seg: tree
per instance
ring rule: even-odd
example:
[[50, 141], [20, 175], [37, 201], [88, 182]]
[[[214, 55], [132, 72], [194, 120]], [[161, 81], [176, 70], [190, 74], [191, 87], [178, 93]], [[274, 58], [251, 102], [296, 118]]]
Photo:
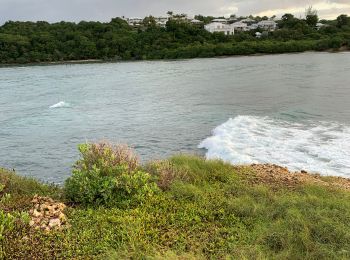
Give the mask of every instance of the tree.
[[294, 19], [294, 15], [287, 13], [282, 16], [282, 21], [289, 21], [293, 19]]
[[313, 9], [313, 7], [311, 6], [307, 8], [305, 12], [306, 20], [306, 21], [309, 26], [314, 28], [318, 22], [319, 20], [317, 10]]
[[283, 15], [279, 25], [280, 28], [292, 28], [295, 23], [296, 18], [291, 14], [287, 13]]
[[121, 28], [128, 29], [129, 27], [128, 23], [124, 20], [118, 17], [116, 18], [112, 18], [110, 22], [110, 24], [116, 27]]
[[204, 24], [208, 24], [215, 18], [211, 16], [205, 16], [198, 14], [200, 15], [196, 15], [194, 18], [198, 20], [203, 22]]
[[145, 17], [143, 21], [143, 25], [148, 28], [152, 28], [156, 27], [157, 24], [154, 17], [152, 16], [147, 16], [149, 17]]
[[348, 15], [343, 14], [337, 17], [337, 27], [341, 28], [341, 27], [345, 26], [350, 25], [350, 17], [346, 16]]
[[[311, 18], [318, 18], [315, 10], [309, 8], [307, 12], [309, 23], [304, 19], [299, 19], [290, 14], [285, 14], [278, 23], [280, 29], [269, 33], [267, 39], [257, 40], [254, 35], [255, 31], [238, 33], [234, 36], [227, 36], [221, 33], [209, 33], [202, 26], [194, 25], [184, 18], [184, 14], [173, 14], [173, 18], [168, 21], [165, 29], [157, 25], [157, 21], [151, 16], [145, 18], [144, 23], [139, 26], [130, 26], [124, 19], [114, 18], [108, 23], [83, 21], [77, 24], [72, 22], [60, 22], [51, 24], [46, 22], [7, 22], [0, 27], [0, 64], [85, 59], [153, 59], [186, 57], [190, 58], [202, 56], [206, 57], [216, 55], [248, 54], [260, 51], [269, 53], [278, 51], [283, 52], [303, 50], [305, 46], [312, 46], [316, 49], [338, 48], [342, 44], [349, 44], [350, 18], [345, 14], [340, 16], [335, 20], [324, 21], [328, 25], [317, 31], [310, 24], [316, 24]], [[215, 18], [211, 16], [196, 15], [196, 19], [208, 23]], [[255, 17], [255, 20], [260, 21], [262, 17]], [[265, 44], [264, 41], [270, 41], [272, 44]], [[293, 42], [290, 44], [282, 44], [285, 42]]]

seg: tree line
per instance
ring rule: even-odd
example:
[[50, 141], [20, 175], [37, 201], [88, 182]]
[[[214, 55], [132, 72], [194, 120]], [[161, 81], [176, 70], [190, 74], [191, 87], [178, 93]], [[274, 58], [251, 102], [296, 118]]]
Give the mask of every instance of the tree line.
[[[247, 32], [236, 33], [233, 37], [218, 33], [208, 33], [202, 25], [194, 25], [181, 19], [170, 19], [164, 28], [157, 26], [153, 17], [146, 17], [142, 25], [138, 27], [131, 26], [124, 20], [120, 18], [114, 18], [108, 23], [82, 21], [78, 23], [67, 22], [51, 23], [42, 21], [36, 22], [19, 22], [9, 21], [0, 27], [0, 64], [18, 63], [52, 62], [59, 61], [96, 59], [103, 60], [131, 60], [209, 57], [228, 55], [242, 55], [258, 53], [273, 53], [296, 52], [310, 50], [317, 50], [338, 49], [343, 46], [350, 46], [350, 17], [341, 14], [336, 20], [326, 20], [320, 21], [326, 25], [317, 29], [318, 16], [310, 10], [305, 19], [299, 19], [290, 14], [285, 14], [278, 23], [278, 30], [271, 32], [264, 32], [259, 29]], [[214, 18], [199, 15], [195, 17], [204, 23], [208, 23]], [[261, 38], [254, 37], [257, 30], [263, 33]]]

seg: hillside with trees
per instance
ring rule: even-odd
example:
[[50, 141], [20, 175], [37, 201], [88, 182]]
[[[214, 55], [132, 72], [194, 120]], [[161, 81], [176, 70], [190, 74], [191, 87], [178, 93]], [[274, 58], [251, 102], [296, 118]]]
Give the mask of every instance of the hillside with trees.
[[[0, 27], [0, 64], [18, 64], [42, 62], [56, 62], [76, 60], [89, 60], [93, 59], [114, 61], [119, 60], [173, 59], [182, 58], [208, 57], [234, 55], [245, 55], [257, 53], [275, 53], [298, 52], [311, 50], [322, 51], [332, 49], [347, 48], [350, 44], [350, 17], [341, 14], [336, 20], [324, 20], [320, 21], [325, 25], [321, 28], [316, 28], [316, 24], [319, 20], [316, 12], [311, 9], [306, 13], [306, 19], [299, 19], [290, 14], [285, 14], [278, 23], [278, 29], [272, 32], [264, 32], [259, 29], [247, 32], [240, 32], [231, 37], [220, 33], [209, 33], [201, 26], [192, 24], [180, 19], [170, 19], [164, 28], [156, 25], [152, 16], [145, 18], [141, 26], [137, 27], [131, 26], [124, 20], [120, 18], [114, 18], [108, 23], [82, 21], [78, 23], [67, 22], [51, 23], [42, 21], [36, 22], [19, 22], [9, 21]], [[195, 17], [205, 24], [211, 22], [215, 17], [206, 17], [199, 15]], [[258, 31], [262, 33], [262, 38], [256, 38], [254, 34]], [[252, 17], [257, 20], [266, 20], [268, 17]]]

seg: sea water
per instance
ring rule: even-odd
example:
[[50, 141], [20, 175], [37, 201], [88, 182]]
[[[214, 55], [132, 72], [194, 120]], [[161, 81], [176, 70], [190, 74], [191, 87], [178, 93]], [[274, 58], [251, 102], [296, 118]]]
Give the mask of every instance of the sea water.
[[79, 157], [76, 145], [89, 141], [108, 140], [119, 143], [127, 143], [136, 149], [144, 161], [163, 158], [182, 152], [201, 154], [211, 158], [219, 158], [235, 164], [264, 163], [274, 163], [286, 166], [293, 170], [306, 170], [328, 175], [350, 176], [350, 53], [312, 53], [188, 60], [56, 65], [44, 66], [24, 66], [0, 68], [0, 166], [16, 170], [21, 174], [35, 177], [47, 181], [61, 183], [70, 175], [72, 165]]

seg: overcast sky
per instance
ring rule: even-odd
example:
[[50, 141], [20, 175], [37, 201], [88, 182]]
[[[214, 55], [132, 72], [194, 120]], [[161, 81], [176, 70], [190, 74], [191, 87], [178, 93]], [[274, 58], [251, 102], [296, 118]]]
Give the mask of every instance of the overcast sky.
[[233, 14], [242, 15], [248, 15], [250, 14], [263, 16], [265, 15], [270, 16], [275, 15], [280, 16], [286, 13], [292, 13], [298, 16], [303, 15], [305, 8], [311, 5], [318, 10], [320, 18], [334, 18], [341, 14], [350, 14], [350, 0], [245, 0], [0, 0], [0, 24], [9, 20], [33, 21], [42, 20], [52, 22], [64, 20], [69, 21], [91, 20], [96, 21], [108, 21], [113, 17], [121, 16], [134, 17], [143, 17], [147, 15], [164, 15], [167, 11], [171, 10], [177, 13], [186, 13], [192, 15], [197, 14], [212, 15], [216, 16]]

